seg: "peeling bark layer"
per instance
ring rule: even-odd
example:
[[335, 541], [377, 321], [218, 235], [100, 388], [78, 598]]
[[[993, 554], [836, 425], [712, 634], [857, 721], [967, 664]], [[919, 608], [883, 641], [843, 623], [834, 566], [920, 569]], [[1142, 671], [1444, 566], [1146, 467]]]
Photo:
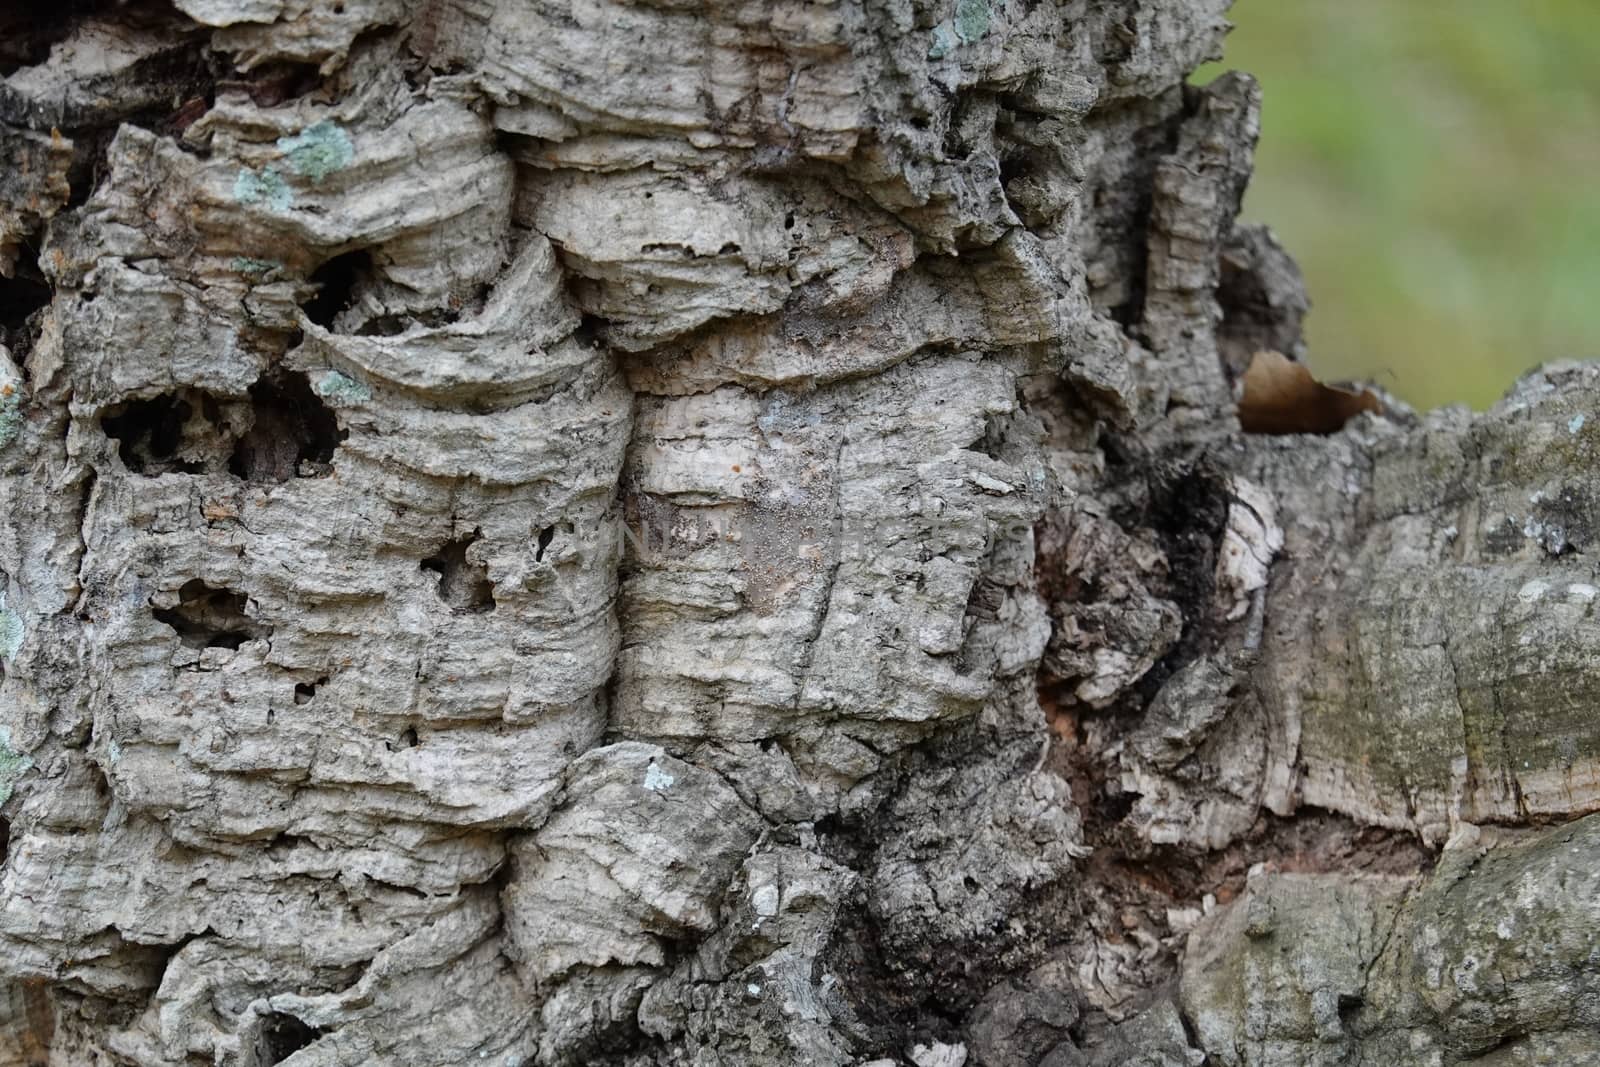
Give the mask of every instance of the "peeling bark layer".
[[1600, 809], [1594, 774], [1591, 457], [1600, 379], [1587, 367], [1539, 371], [1490, 414], [1368, 415], [1331, 438], [1245, 438], [1233, 417], [1235, 381], [1257, 347], [1299, 354], [1306, 296], [1271, 233], [1234, 224], [1259, 126], [1259, 91], [1245, 75], [1184, 84], [1221, 47], [1226, 2], [578, 2], [178, 0], [172, 6], [77, 4], [0, 29], [0, 498], [0, 1064], [1041, 1064], [1509, 1063], [1595, 1056], [1591, 821], [1533, 830]]

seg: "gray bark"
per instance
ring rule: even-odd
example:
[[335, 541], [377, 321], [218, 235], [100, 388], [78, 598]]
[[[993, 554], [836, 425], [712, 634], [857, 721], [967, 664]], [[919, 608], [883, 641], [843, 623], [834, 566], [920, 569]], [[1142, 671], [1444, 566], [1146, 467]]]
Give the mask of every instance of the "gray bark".
[[1600, 372], [1579, 365], [1536, 371], [1491, 413], [1364, 414], [1332, 437], [1242, 435], [1234, 413], [1238, 378], [1258, 348], [1303, 355], [1299, 273], [1268, 231], [1235, 224], [1258, 130], [1259, 91], [1243, 74], [1194, 89], [1186, 75], [1221, 49], [1226, 0], [707, 0], [701, 2], [176, 0], [0, 17], [0, 749], [0, 1065], [868, 1064], [1230, 1065], [1579, 1063], [1600, 1056], [1597, 780], [1593, 460]]

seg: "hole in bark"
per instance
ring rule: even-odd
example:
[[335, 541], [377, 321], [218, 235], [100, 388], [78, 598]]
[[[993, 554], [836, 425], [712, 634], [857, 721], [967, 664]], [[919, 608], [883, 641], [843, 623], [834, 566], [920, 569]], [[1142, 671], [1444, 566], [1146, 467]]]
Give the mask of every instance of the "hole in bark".
[[273, 628], [247, 616], [246, 611], [246, 598], [244, 594], [223, 588], [216, 588], [199, 579], [191, 579], [180, 588], [178, 606], [170, 609], [154, 608], [153, 617], [175, 630], [184, 646], [192, 648], [207, 648], [216, 647], [236, 650], [246, 641], [269, 637]]
[[535, 558], [536, 562], [542, 561], [546, 552], [553, 540], [554, 534], [554, 526], [540, 529], [537, 538], [537, 545]]
[[301, 305], [308, 319], [327, 330], [333, 331], [335, 318], [352, 304], [355, 287], [359, 280], [370, 268], [370, 254], [363, 250], [339, 255], [323, 264], [311, 275], [310, 283], [318, 288], [316, 295]]
[[1310, 307], [1298, 266], [1265, 227], [1236, 227], [1221, 251], [1219, 283], [1216, 298], [1223, 315], [1216, 330], [1220, 352], [1233, 380], [1243, 376], [1256, 352], [1267, 349], [1295, 357], [1303, 346], [1303, 321]]
[[[1140, 503], [1116, 508], [1111, 517], [1126, 530], [1145, 529], [1154, 534], [1167, 560], [1166, 581], [1152, 584], [1151, 591], [1175, 603], [1185, 621], [1178, 642], [1141, 678], [1136, 687], [1141, 704], [1148, 702], [1174, 672], [1214, 647], [1219, 632], [1210, 620], [1217, 554], [1225, 529], [1230, 497], [1227, 474], [1208, 458], [1195, 462], [1155, 462], [1155, 474], [1146, 476], [1147, 495]], [[1151, 461], [1125, 449], [1125, 440], [1110, 434], [1104, 439], [1108, 464], [1132, 472], [1135, 465]]]
[[240, 438], [229, 461], [229, 472], [249, 482], [283, 483], [295, 477], [309, 477], [327, 473], [327, 467], [345, 433], [339, 429], [335, 415], [312, 390], [304, 373], [291, 372], [274, 374], [257, 381], [249, 390], [254, 417], [250, 430]]
[[205, 469], [204, 463], [180, 457], [179, 452], [185, 441], [187, 425], [196, 412], [192, 403], [176, 394], [168, 393], [153, 398], [132, 401], [112, 409], [101, 421], [103, 432], [119, 443], [118, 454], [123, 464], [130, 472], [152, 477], [171, 472], [200, 473]]
[[1345, 1033], [1353, 1033], [1360, 1010], [1363, 1005], [1363, 998], [1359, 994], [1341, 993], [1337, 999], [1337, 1012]]
[[1522, 532], [1531, 537], [1552, 557], [1582, 552], [1593, 543], [1595, 532], [1592, 519], [1597, 513], [1596, 501], [1581, 483], [1569, 483], [1552, 492], [1546, 491], [1533, 501], [1532, 516], [1525, 524]]
[[1114, 783], [1103, 782], [1100, 789], [1094, 793], [1088, 806], [1091, 812], [1099, 822], [1105, 825], [1119, 824], [1129, 816], [1137, 799], [1137, 794], [1131, 792], [1111, 791]]
[[321, 86], [322, 78], [318, 65], [314, 63], [275, 62], [253, 69], [239, 81], [224, 82], [218, 86], [226, 89], [239, 88], [244, 90], [257, 107], [272, 108], [313, 92]]
[[426, 900], [430, 896], [427, 892], [416, 887], [376, 878], [364, 873], [362, 877], [365, 884], [385, 892], [404, 895], [417, 899]]
[[419, 747], [420, 742], [416, 727], [407, 726], [394, 741], [384, 741], [384, 747], [391, 752], [403, 749]]
[[0, 816], [0, 867], [3, 867], [8, 855], [9, 847], [10, 826], [9, 821]]
[[1173, 470], [1152, 484], [1148, 522], [1160, 539], [1168, 561], [1171, 588], [1168, 595], [1177, 602], [1186, 620], [1206, 619], [1214, 589], [1217, 550], [1226, 527], [1229, 496], [1227, 477], [1207, 461], [1195, 466]]
[[15, 4], [10, 10], [0, 7], [0, 77], [7, 77], [22, 68], [38, 65], [47, 59], [51, 47], [68, 37], [81, 17], [113, 6], [110, 0], [58, 0], [54, 3]]
[[1108, 27], [1108, 31], [1100, 43], [1098, 58], [1102, 64], [1108, 67], [1117, 67], [1131, 59], [1139, 38], [1138, 20], [1135, 14], [1129, 13], [1123, 20]]
[[405, 332], [409, 325], [405, 317], [395, 314], [384, 314], [375, 317], [363, 323], [356, 333], [361, 336], [396, 336]]
[[11, 357], [25, 380], [28, 376], [27, 358], [42, 330], [42, 312], [50, 303], [54, 292], [34, 266], [30, 255], [24, 255], [15, 264], [16, 275], [11, 278], [0, 278], [0, 343], [9, 348]]
[[263, 1016], [258, 1049], [258, 1062], [265, 1064], [281, 1063], [296, 1052], [309, 1046], [325, 1032], [311, 1027], [296, 1017], [282, 1013], [271, 1013]]
[[836, 932], [821, 955], [831, 973], [850, 973], [854, 978], [845, 994], [871, 1044], [889, 1045], [907, 1034], [951, 1042], [982, 993], [1002, 978], [1034, 966], [1050, 944], [1064, 941], [1071, 922], [1070, 890], [1059, 884], [1039, 888], [1035, 916], [1017, 931], [964, 941], [931, 940], [921, 944], [893, 938], [858, 895], [844, 902]]
[[573, 339], [580, 344], [593, 349], [602, 347], [604, 340], [604, 320], [597, 317], [585, 314], [581, 316], [580, 322], [573, 332]]
[[222, 399], [200, 390], [186, 389], [114, 405], [101, 418], [102, 430], [118, 444], [118, 454], [127, 471], [149, 477], [172, 473], [228, 473], [250, 482], [281, 483], [293, 478], [325, 475], [343, 434], [332, 411], [312, 390], [304, 373], [278, 371], [269, 373], [250, 387], [248, 401]]
[[985, 430], [983, 435], [968, 445], [965, 450], [977, 452], [996, 460], [1001, 459], [1004, 449], [1006, 426], [996, 415], [990, 413], [985, 420]]
[[432, 324], [442, 325], [458, 321], [463, 317], [475, 317], [481, 314], [488, 303], [494, 289], [492, 284], [482, 283], [475, 286], [469, 291], [461, 295], [452, 296], [439, 322]]
[[[1492, 1060], [1511, 1063], [1528, 1062], [1525, 1058], [1528, 1050], [1517, 1048], [1526, 1042], [1530, 1033], [1523, 1028], [1514, 1026], [1497, 1041], [1493, 1047], [1474, 1057], [1473, 1062], [1485, 1062]], [[1344, 1013], [1341, 1007], [1341, 1021], [1344, 1021]], [[1516, 1055], [1519, 1051], [1523, 1055]]]
[[299, 705], [309, 704], [314, 698], [318, 687], [326, 684], [329, 680], [327, 676], [321, 676], [313, 683], [299, 683], [295, 685], [294, 704]]
[[445, 543], [435, 554], [421, 561], [421, 567], [438, 575], [438, 592], [440, 597], [453, 611], [483, 613], [494, 610], [493, 584], [488, 577], [486, 564], [468, 560], [468, 549], [481, 538], [481, 531], [475, 530], [471, 537], [457, 538]]
[[70, 37], [82, 21], [92, 16], [111, 16], [132, 27], [170, 25], [168, 17], [171, 5], [163, 0], [56, 0], [52, 3], [24, 2], [0, 5], [0, 78], [8, 77], [20, 69], [45, 63], [52, 47]]
[[[24, 334], [28, 332], [28, 320], [37, 312], [49, 304], [53, 293], [50, 287], [43, 279], [21, 275], [7, 279], [0, 279], [0, 330], [7, 334]], [[19, 263], [19, 270], [26, 270], [26, 266]], [[0, 340], [7, 339], [0, 335]]]
[[1181, 112], [1150, 126], [1130, 124], [1128, 114], [1111, 111], [1092, 121], [1102, 136], [1128, 141], [1133, 147], [1132, 158], [1100, 169], [1089, 178], [1093, 190], [1091, 211], [1102, 247], [1091, 269], [1091, 299], [1127, 331], [1132, 333], [1143, 319], [1149, 254], [1148, 233], [1153, 206], [1153, 188], [1157, 161], [1176, 150], [1183, 117]]

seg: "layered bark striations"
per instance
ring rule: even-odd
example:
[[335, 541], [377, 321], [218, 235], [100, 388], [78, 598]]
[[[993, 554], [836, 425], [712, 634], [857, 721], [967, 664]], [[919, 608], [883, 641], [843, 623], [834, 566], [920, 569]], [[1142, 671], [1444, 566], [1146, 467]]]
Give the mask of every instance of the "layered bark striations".
[[1195, 89], [1185, 77], [1221, 49], [1226, 0], [596, 2], [177, 0], [171, 4], [70, 4], [0, 29], [0, 738], [0, 1064], [112, 1065], [1222, 1064], [1579, 1062], [1596, 1049], [1595, 862], [1595, 771], [1592, 463], [1600, 378], [1577, 366], [1537, 373], [1489, 415], [1365, 416], [1331, 438], [1245, 438], [1233, 415], [1234, 380], [1257, 347], [1297, 353], [1306, 301], [1292, 263], [1266, 231], [1234, 225], [1258, 130], [1259, 93], [1241, 74]]

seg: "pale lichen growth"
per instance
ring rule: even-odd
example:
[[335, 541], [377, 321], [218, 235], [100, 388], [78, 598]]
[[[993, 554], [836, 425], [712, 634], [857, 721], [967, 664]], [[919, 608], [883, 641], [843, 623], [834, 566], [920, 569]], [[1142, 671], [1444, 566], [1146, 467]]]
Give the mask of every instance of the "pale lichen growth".
[[958, 0], [952, 20], [940, 23], [933, 31], [933, 42], [927, 54], [930, 59], [943, 59], [961, 45], [975, 43], [987, 36], [991, 28], [992, 12], [987, 0]]
[[233, 189], [234, 199], [243, 204], [263, 204], [275, 210], [287, 210], [293, 202], [293, 194], [281, 174], [269, 166], [258, 172], [248, 169], [242, 170], [236, 179]]
[[358, 404], [372, 400], [372, 390], [365, 384], [340, 371], [330, 370], [315, 384], [318, 395], [336, 404]]
[[266, 260], [243, 256], [237, 256], [232, 261], [232, 268], [241, 273], [255, 275], [265, 275], [277, 270], [281, 269], [282, 264], [273, 260]]
[[319, 184], [333, 173], [349, 164], [354, 154], [353, 143], [349, 135], [340, 126], [328, 121], [323, 121], [310, 126], [295, 136], [280, 138], [277, 143], [294, 172]]
[[954, 18], [955, 33], [966, 43], [974, 43], [986, 36], [989, 32], [992, 14], [987, 0], [958, 0]]
[[666, 792], [676, 781], [675, 776], [662, 769], [656, 762], [652, 761], [647, 768], [644, 780], [644, 787], [655, 792]]

